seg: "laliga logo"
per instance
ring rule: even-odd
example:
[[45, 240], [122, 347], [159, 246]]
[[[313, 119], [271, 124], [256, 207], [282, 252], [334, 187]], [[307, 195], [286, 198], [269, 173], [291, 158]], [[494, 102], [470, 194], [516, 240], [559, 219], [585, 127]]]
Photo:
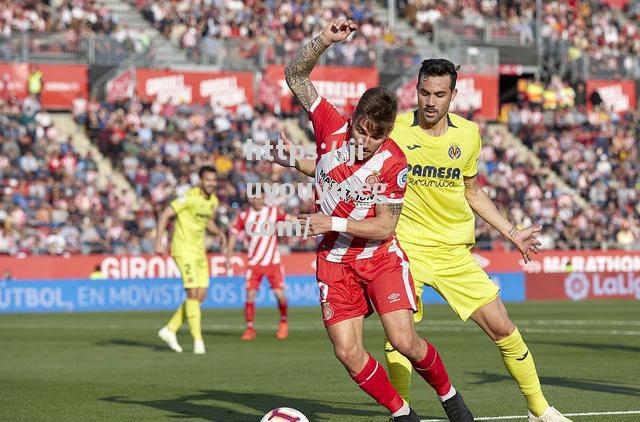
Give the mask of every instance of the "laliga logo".
[[575, 301], [579, 301], [585, 299], [588, 295], [590, 287], [590, 281], [584, 273], [571, 273], [565, 280], [565, 292], [569, 298]]
[[593, 297], [608, 297], [631, 298], [640, 299], [640, 276], [636, 277], [634, 273], [630, 272], [626, 273], [616, 273], [608, 275], [600, 273], [595, 273], [588, 275], [584, 273], [573, 273], [567, 276], [565, 280], [565, 291], [568, 297], [575, 301], [583, 300], [591, 293]]

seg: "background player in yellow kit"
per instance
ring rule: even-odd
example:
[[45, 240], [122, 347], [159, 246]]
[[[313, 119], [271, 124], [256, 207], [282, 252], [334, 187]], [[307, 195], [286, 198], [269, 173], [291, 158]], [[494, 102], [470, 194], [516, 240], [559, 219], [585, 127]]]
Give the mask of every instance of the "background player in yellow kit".
[[170, 218], [177, 217], [177, 222], [172, 236], [171, 247], [171, 254], [179, 268], [187, 297], [177, 310], [166, 326], [158, 332], [159, 337], [167, 343], [171, 349], [182, 353], [182, 349], [177, 340], [176, 334], [186, 318], [194, 341], [194, 354], [205, 354], [205, 349], [201, 331], [201, 303], [205, 300], [209, 283], [209, 268], [206, 255], [204, 240], [206, 230], [222, 238], [223, 248], [226, 243], [226, 238], [223, 231], [216, 225], [213, 219], [215, 210], [218, 206], [219, 201], [214, 193], [217, 183], [216, 169], [211, 166], [204, 166], [199, 170], [200, 184], [186, 192], [184, 196], [176, 199], [163, 211], [159, 219], [155, 244], [155, 252], [163, 255], [165, 251], [162, 240]]

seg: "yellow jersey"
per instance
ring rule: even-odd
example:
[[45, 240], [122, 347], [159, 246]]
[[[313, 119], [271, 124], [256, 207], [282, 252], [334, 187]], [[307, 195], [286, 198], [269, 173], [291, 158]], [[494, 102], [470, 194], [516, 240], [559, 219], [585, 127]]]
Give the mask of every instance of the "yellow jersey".
[[401, 148], [406, 156], [408, 164], [407, 186], [402, 210], [396, 230], [397, 236], [401, 243], [408, 243], [421, 246], [456, 245], [467, 245], [475, 243], [475, 216], [465, 197], [464, 177], [474, 177], [477, 173], [477, 164], [481, 147], [481, 139], [478, 125], [452, 113], [447, 115], [448, 127], [446, 134], [438, 137], [430, 136], [419, 126], [417, 111], [400, 114], [396, 119], [393, 131], [390, 136]]
[[171, 206], [177, 215], [177, 220], [171, 243], [172, 256], [201, 255], [205, 253], [205, 247], [204, 242], [206, 227], [219, 203], [218, 199], [213, 193], [207, 200], [198, 186], [186, 192], [184, 196], [178, 198], [171, 202]]

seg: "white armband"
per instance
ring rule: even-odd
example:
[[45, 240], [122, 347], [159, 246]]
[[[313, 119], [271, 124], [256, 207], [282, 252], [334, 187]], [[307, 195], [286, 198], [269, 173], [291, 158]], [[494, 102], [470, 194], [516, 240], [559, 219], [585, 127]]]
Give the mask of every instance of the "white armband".
[[348, 221], [346, 218], [336, 217], [331, 217], [332, 223], [332, 231], [339, 232], [345, 232], [347, 231], [347, 227]]

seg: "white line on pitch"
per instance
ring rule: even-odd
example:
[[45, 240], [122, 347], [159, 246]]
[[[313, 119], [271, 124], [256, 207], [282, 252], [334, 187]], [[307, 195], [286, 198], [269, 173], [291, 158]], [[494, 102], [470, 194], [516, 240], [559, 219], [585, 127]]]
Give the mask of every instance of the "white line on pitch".
[[[116, 324], [67, 324], [62, 322], [57, 324], [32, 324], [16, 323], [0, 324], [0, 329], [10, 330], [19, 329], [64, 329], [87, 330], [148, 330], [153, 331], [157, 327], [146, 325]], [[606, 336], [640, 336], [640, 331], [622, 330], [582, 330], [574, 329], [530, 328], [525, 326], [520, 328], [522, 332], [534, 334], [565, 334], [569, 335]], [[441, 326], [425, 324], [417, 327], [420, 331], [425, 333], [434, 332], [481, 332], [473, 325], [449, 326]], [[240, 324], [203, 324], [203, 329], [214, 330], [244, 330], [247, 326]], [[294, 324], [290, 324], [289, 331], [325, 331], [324, 327], [320, 325], [309, 326]], [[373, 331], [382, 331], [381, 325], [374, 320], [366, 324], [366, 329]], [[260, 330], [273, 330], [277, 329], [277, 325], [273, 324], [260, 324], [255, 327]]]
[[[631, 411], [621, 411], [599, 412], [573, 413], [568, 413], [564, 416], [593, 416], [616, 415], [627, 415], [640, 414], [640, 410], [635, 410]], [[492, 417], [479, 417], [474, 419], [477, 421], [483, 421], [506, 420], [513, 420], [526, 419], [528, 416], [494, 416]], [[424, 419], [420, 422], [446, 422], [446, 420], [442, 419]]]

